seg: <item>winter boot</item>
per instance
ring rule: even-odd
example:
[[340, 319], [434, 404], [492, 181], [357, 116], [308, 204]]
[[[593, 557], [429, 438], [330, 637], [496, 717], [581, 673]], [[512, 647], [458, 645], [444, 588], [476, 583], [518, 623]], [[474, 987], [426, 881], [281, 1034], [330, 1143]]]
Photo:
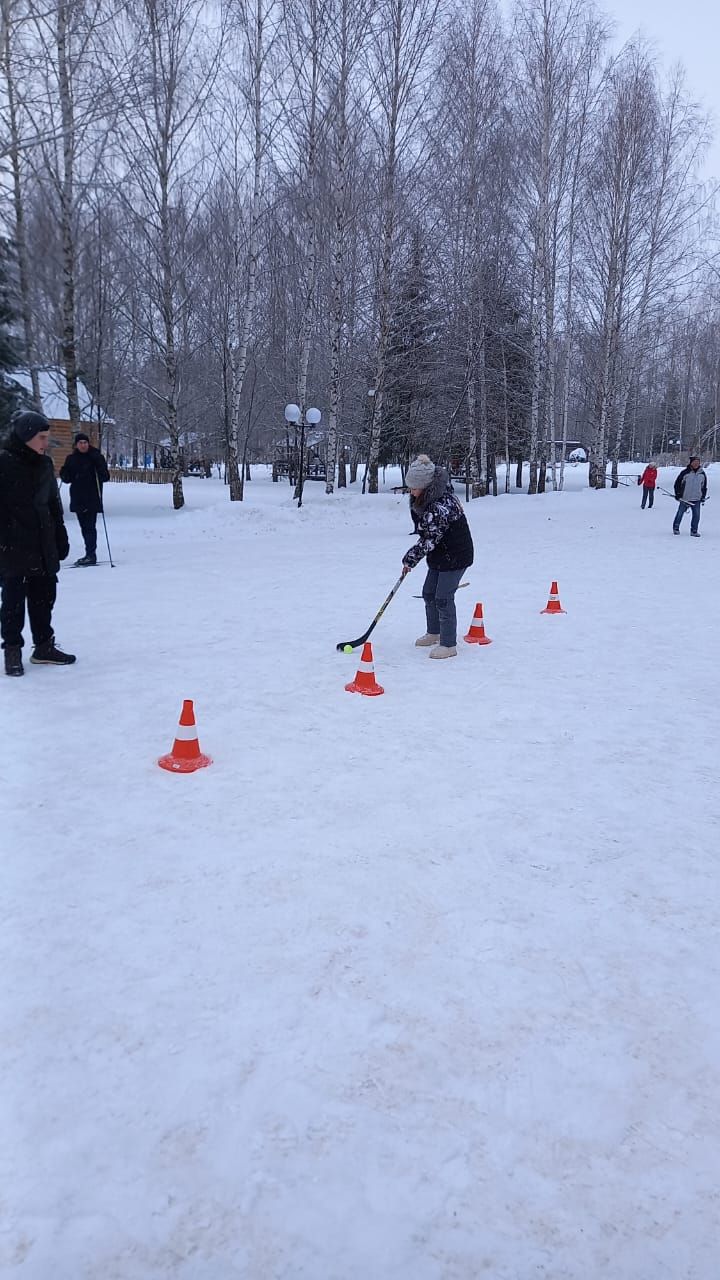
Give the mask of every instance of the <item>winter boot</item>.
[[675, 528], [673, 525], [673, 533], [674, 535], [678, 535], [681, 533], [680, 532], [679, 528]]
[[30, 663], [45, 665], [67, 665], [74, 664], [76, 660], [75, 655], [66, 654], [57, 647], [53, 637], [42, 645], [35, 645], [33, 652], [30, 659]]
[[438, 644], [430, 652], [429, 657], [433, 659], [442, 659], [457, 656], [457, 648], [454, 646], [445, 646]]
[[427, 633], [415, 640], [415, 647], [427, 647], [438, 644], [439, 638], [439, 634], [433, 634]]
[[692, 532], [691, 530], [691, 536], [699, 538], [701, 536], [699, 532], [699, 531]]
[[4, 649], [4, 656], [5, 674], [8, 676], [24, 676], [24, 669], [22, 661], [22, 651], [20, 646], [9, 646]]
[[86, 555], [74, 562], [74, 567], [83, 567], [96, 566], [97, 562], [96, 554], [86, 554]]

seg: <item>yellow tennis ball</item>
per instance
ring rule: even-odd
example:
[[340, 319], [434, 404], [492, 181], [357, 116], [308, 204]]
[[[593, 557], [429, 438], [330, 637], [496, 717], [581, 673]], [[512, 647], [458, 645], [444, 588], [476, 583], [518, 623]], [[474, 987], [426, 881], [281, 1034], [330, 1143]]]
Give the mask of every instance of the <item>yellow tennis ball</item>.
[[351, 654], [353, 651], [353, 646], [350, 644], [346, 644], [343, 648], [343, 652], [346, 654]]

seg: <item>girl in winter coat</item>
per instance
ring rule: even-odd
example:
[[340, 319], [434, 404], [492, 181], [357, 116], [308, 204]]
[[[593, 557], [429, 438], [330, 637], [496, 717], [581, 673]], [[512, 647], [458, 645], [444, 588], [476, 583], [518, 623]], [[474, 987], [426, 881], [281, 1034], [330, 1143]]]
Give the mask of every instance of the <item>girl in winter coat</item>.
[[415, 642], [418, 647], [430, 647], [430, 657], [436, 659], [457, 656], [455, 593], [464, 572], [473, 562], [474, 552], [471, 534], [462, 506], [454, 494], [446, 470], [436, 466], [427, 455], [420, 455], [411, 464], [405, 477], [411, 496], [411, 510], [419, 541], [403, 556], [403, 575], [407, 574], [423, 557], [427, 558], [427, 573], [422, 592], [426, 612], [427, 632]]
[[649, 462], [646, 466], [640, 479], [643, 490], [641, 509], [645, 509], [646, 505], [652, 509], [654, 498], [654, 493], [657, 481], [657, 468], [653, 462]]

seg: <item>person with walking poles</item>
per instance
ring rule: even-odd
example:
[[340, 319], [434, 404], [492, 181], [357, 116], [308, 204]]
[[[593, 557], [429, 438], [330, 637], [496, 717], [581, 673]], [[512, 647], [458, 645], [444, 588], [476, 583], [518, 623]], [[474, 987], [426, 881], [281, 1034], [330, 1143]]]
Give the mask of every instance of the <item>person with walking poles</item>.
[[427, 455], [419, 455], [409, 466], [405, 481], [411, 496], [411, 511], [416, 523], [417, 542], [403, 557], [403, 577], [423, 558], [427, 557], [427, 573], [422, 591], [426, 614], [427, 632], [415, 641], [417, 647], [430, 647], [429, 658], [442, 659], [457, 656], [457, 631], [455, 595], [464, 571], [473, 563], [474, 549], [468, 522], [461, 505], [454, 493], [446, 471], [433, 463]]
[[656, 465], [651, 461], [646, 466], [640, 478], [640, 483], [643, 489], [641, 505], [641, 509], [645, 509], [646, 505], [651, 509], [653, 507], [655, 487], [656, 487], [658, 474]]
[[688, 466], [679, 473], [674, 483], [674, 494], [679, 503], [678, 509], [673, 522], [673, 533], [677, 536], [680, 532], [680, 524], [687, 511], [691, 510], [691, 536], [700, 537], [699, 528], [700, 510], [707, 497], [707, 476], [701, 465], [701, 458], [697, 455], [691, 455]]
[[74, 450], [67, 457], [60, 471], [60, 480], [69, 485], [70, 493], [70, 510], [77, 515], [85, 546], [85, 555], [74, 563], [78, 567], [88, 567], [97, 565], [97, 516], [102, 510], [102, 485], [109, 480], [109, 473], [105, 457], [99, 450], [91, 445], [88, 435], [79, 431], [74, 437]]
[[76, 657], [60, 650], [55, 643], [52, 621], [60, 562], [69, 555], [69, 542], [52, 461], [46, 455], [51, 424], [42, 414], [25, 410], [12, 417], [10, 434], [0, 450], [0, 633], [4, 655], [5, 673], [9, 676], [23, 676], [22, 651], [26, 604], [34, 647], [30, 663], [59, 666], [75, 663]]

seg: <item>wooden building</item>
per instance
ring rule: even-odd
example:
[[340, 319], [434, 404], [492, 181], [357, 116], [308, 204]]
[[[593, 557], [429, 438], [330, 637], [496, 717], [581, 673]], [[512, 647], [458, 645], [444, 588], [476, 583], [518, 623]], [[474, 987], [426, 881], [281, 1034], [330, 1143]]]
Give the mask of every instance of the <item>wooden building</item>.
[[[76, 431], [80, 430], [86, 433], [94, 446], [98, 447], [100, 425], [110, 421], [99, 408], [88, 390], [82, 382], [78, 380], [78, 395], [81, 413], [81, 420], [79, 428], [72, 424], [69, 415], [64, 371], [57, 368], [41, 369], [38, 374], [41, 400], [41, 410], [51, 423], [52, 429], [48, 454], [52, 459], [57, 475], [67, 455], [73, 450], [73, 438]], [[32, 385], [30, 372], [15, 370], [10, 377], [32, 398]]]

